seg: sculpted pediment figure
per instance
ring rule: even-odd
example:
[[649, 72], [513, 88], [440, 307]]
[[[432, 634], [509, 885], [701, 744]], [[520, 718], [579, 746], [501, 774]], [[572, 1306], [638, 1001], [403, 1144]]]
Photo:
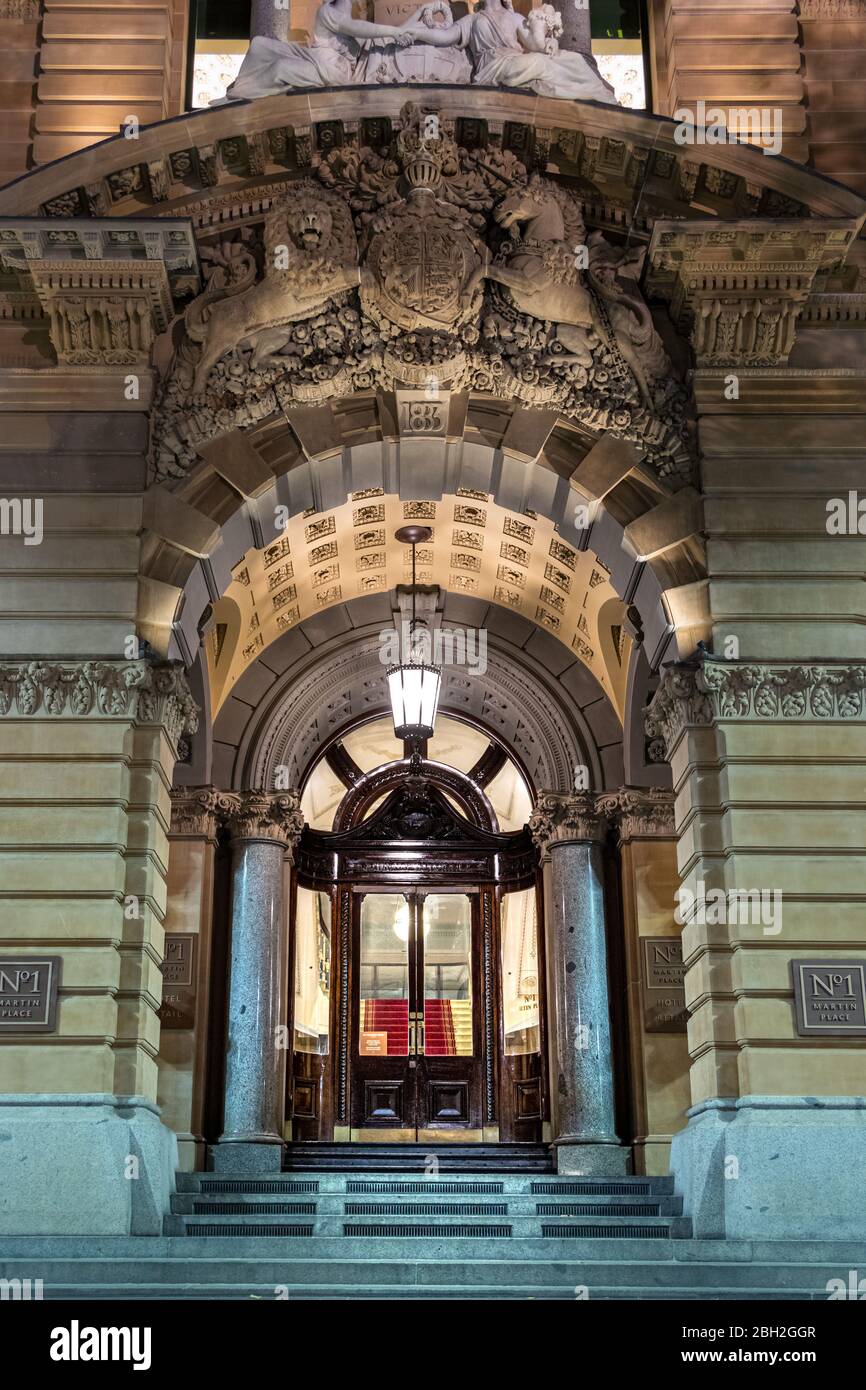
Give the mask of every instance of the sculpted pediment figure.
[[539, 95], [616, 104], [615, 94], [584, 53], [559, 50], [558, 38], [563, 28], [559, 13], [549, 4], [542, 4], [525, 17], [514, 12], [512, 0], [484, 0], [475, 11], [454, 22], [446, 0], [429, 0], [396, 27], [352, 18], [352, 0], [323, 0], [316, 14], [312, 42], [307, 45], [254, 36], [237, 77], [226, 92], [226, 99], [252, 99], [295, 89], [366, 83], [463, 82], [528, 89]]

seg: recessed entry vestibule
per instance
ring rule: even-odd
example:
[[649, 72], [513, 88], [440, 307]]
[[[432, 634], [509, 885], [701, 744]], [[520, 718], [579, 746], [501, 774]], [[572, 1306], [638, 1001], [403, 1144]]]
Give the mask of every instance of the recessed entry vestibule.
[[330, 831], [305, 828], [298, 846], [290, 939], [293, 943], [291, 1006], [292, 1063], [288, 1080], [287, 1139], [306, 1141], [419, 1143], [536, 1142], [542, 1139], [547, 1111], [540, 887], [537, 882], [537, 854], [527, 830], [503, 833], [482, 823], [484, 798], [451, 769], [447, 790], [439, 782], [446, 769], [406, 758], [378, 780], [392, 785], [383, 797], [371, 785], [364, 816], [358, 805], [347, 828]]

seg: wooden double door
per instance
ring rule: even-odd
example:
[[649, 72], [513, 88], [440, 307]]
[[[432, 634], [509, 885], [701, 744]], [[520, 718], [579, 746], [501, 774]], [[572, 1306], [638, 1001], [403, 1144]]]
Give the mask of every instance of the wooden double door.
[[353, 928], [350, 1069], [351, 1082], [350, 1121], [353, 1138], [410, 1141], [481, 1139], [485, 1006], [489, 1010], [482, 968], [479, 893], [460, 889], [360, 891], [353, 894]]

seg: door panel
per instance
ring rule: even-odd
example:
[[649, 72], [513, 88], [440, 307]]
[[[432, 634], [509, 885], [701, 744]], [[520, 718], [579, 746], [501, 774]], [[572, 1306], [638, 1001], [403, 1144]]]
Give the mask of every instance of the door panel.
[[418, 954], [422, 997], [423, 1045], [419, 1050], [419, 1129], [442, 1132], [442, 1136], [460, 1138], [460, 1131], [481, 1130], [480, 1085], [481, 1037], [478, 1003], [480, 998], [477, 908], [472, 896], [464, 893], [429, 893], [420, 900]]
[[474, 899], [466, 893], [407, 894], [370, 892], [356, 898], [354, 942], [356, 988], [352, 1014], [351, 1119], [353, 1137], [416, 1138], [421, 1130], [428, 1139], [438, 1132], [445, 1138], [481, 1137], [481, 1051], [478, 925]]
[[406, 1129], [415, 1127], [415, 1058], [410, 1056], [410, 1004], [413, 995], [411, 962], [415, 911], [413, 903], [400, 893], [368, 893], [356, 899], [354, 944], [357, 963], [352, 1029], [352, 1129]]

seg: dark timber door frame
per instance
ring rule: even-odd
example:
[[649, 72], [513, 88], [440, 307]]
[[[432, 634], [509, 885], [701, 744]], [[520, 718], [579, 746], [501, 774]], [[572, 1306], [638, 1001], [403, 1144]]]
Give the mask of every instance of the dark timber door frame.
[[[440, 768], [425, 762], [418, 771], [406, 762], [404, 777], [368, 815], [343, 819], [344, 828], [329, 832], [304, 829], [295, 857], [298, 885], [331, 892], [333, 904], [329, 1077], [320, 1092], [329, 1109], [315, 1126], [316, 1137], [345, 1141], [377, 1128], [386, 1139], [391, 1117], [382, 1106], [374, 1123], [366, 1122], [376, 1109], [358, 1100], [358, 1078], [377, 1081], [375, 1062], [394, 1059], [359, 1055], [361, 981], [360, 912], [365, 893], [420, 895], [467, 894], [471, 905], [472, 1056], [421, 1057], [424, 1095], [410, 1098], [414, 1113], [405, 1125], [409, 1082], [404, 1082], [403, 1109], [391, 1107], [399, 1128], [427, 1138], [434, 1129], [438, 1138], [540, 1140], [543, 1120], [547, 1115], [544, 1050], [534, 1064], [504, 1056], [500, 943], [501, 894], [536, 887], [538, 856], [527, 831], [501, 833], [484, 824], [482, 797], [465, 795], [459, 784], [438, 786]], [[294, 1123], [294, 1139], [313, 1138], [313, 1127]], [[440, 1103], [430, 1103], [429, 1085], [439, 1084]], [[370, 776], [369, 795], [379, 790], [378, 773]], [[420, 980], [414, 980], [412, 999], [423, 997]], [[459, 1083], [447, 1104], [447, 1082]], [[541, 1015], [544, 1007], [542, 970], [539, 985]], [[296, 1086], [301, 1079], [296, 1062], [293, 1071]]]

